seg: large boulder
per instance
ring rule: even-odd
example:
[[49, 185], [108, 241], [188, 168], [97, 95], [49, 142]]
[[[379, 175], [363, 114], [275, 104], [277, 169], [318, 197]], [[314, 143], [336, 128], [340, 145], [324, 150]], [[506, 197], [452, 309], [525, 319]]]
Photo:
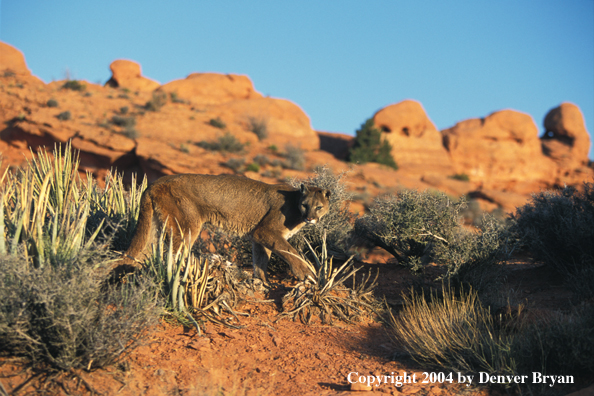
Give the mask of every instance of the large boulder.
[[282, 150], [288, 143], [306, 150], [318, 150], [320, 146], [320, 140], [318, 134], [312, 129], [309, 117], [299, 106], [289, 100], [263, 97], [246, 100], [236, 100], [217, 106], [212, 106], [212, 112], [223, 119], [232, 119], [237, 126], [239, 130], [250, 130], [250, 123], [252, 119], [266, 124], [267, 136], [265, 140], [268, 144], [273, 144]]
[[157, 82], [142, 76], [140, 64], [129, 60], [115, 60], [110, 65], [110, 69], [112, 73], [112, 77], [104, 85], [116, 88], [117, 87], [127, 88], [134, 91], [152, 91], [161, 85]]
[[545, 133], [541, 138], [542, 145], [544, 153], [558, 163], [561, 168], [570, 169], [574, 169], [585, 165], [589, 162], [588, 155], [590, 147], [590, 137], [586, 129], [583, 116], [578, 106], [571, 103], [562, 103], [561, 105], [549, 111], [544, 120]]
[[251, 81], [247, 76], [230, 74], [206, 73], [192, 73], [184, 79], [175, 80], [163, 85], [160, 90], [174, 94], [181, 99], [189, 101], [193, 104], [198, 105], [213, 105], [220, 104], [240, 99], [250, 99], [261, 98], [262, 95], [256, 92]]
[[30, 76], [31, 73], [26, 64], [24, 56], [21, 51], [3, 42], [0, 42], [0, 72], [8, 74], [12, 73], [17, 75]]
[[32, 75], [26, 64], [25, 58], [22, 52], [14, 47], [6, 43], [0, 41], [0, 76], [9, 78], [12, 77], [17, 78], [19, 81], [23, 81], [33, 83], [34, 85], [43, 84], [43, 81]]
[[449, 152], [457, 172], [467, 174], [471, 180], [484, 182], [488, 185], [504, 182], [534, 180], [548, 180], [553, 181], [556, 167], [553, 161], [543, 155], [536, 125], [529, 115], [511, 110], [503, 110], [494, 113], [485, 118], [466, 120], [458, 123], [453, 127], [442, 131], [444, 145]]
[[392, 154], [399, 167], [404, 171], [422, 174], [442, 174], [449, 175], [453, 173], [452, 164], [447, 152], [443, 146], [441, 134], [428, 117], [420, 103], [412, 100], [407, 100], [388, 106], [378, 111], [373, 118], [375, 125], [382, 131], [382, 135], [392, 146]]

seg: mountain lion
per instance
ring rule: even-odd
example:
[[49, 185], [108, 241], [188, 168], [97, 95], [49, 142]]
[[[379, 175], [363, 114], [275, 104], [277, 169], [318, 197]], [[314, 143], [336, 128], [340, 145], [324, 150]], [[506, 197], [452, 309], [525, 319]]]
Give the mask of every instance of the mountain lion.
[[139, 218], [130, 246], [125, 254], [124, 262], [130, 263], [144, 252], [148, 244], [154, 239], [156, 232], [167, 220], [174, 249], [178, 248], [181, 242], [182, 235], [190, 247], [199, 235], [203, 224], [207, 222], [239, 235], [249, 235], [252, 241], [252, 248], [254, 271], [255, 276], [265, 281], [268, 262], [272, 251], [283, 258], [289, 265], [294, 275], [301, 280], [312, 274], [305, 262], [301, 260], [297, 251], [286, 241], [307, 223], [314, 224], [328, 212], [330, 192], [313, 187], [308, 187], [302, 184], [300, 189], [281, 184], [271, 185], [240, 176], [230, 175], [213, 175], [182, 174], [162, 177], [148, 187], [141, 197]]

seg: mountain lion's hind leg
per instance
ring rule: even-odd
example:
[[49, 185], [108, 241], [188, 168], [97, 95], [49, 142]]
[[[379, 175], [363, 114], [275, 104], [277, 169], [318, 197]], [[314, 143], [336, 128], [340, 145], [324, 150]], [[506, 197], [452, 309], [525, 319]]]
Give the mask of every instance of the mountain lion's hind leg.
[[263, 282], [267, 282], [267, 273], [266, 273], [271, 253], [271, 251], [263, 246], [253, 241], [252, 242], [252, 253], [254, 272], [254, 277], [261, 279]]

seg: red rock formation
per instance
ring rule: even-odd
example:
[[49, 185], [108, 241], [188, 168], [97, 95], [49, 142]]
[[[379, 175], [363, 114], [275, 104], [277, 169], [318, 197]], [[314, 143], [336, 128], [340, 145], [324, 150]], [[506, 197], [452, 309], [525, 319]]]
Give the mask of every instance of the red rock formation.
[[152, 91], [161, 85], [157, 82], [142, 76], [140, 64], [129, 60], [115, 60], [110, 65], [110, 69], [112, 73], [112, 77], [104, 85], [116, 88], [118, 87], [127, 88], [134, 91]]
[[220, 104], [239, 99], [250, 99], [261, 98], [262, 95], [256, 92], [250, 79], [246, 76], [241, 75], [209, 73], [191, 73], [186, 79], [176, 80], [163, 85], [160, 89], [168, 93], [173, 93], [182, 100], [186, 100], [194, 104], [207, 105]]
[[561, 105], [549, 111], [544, 120], [545, 133], [541, 138], [542, 145], [544, 153], [558, 163], [561, 168], [566, 169], [573, 169], [585, 166], [589, 163], [588, 154], [590, 147], [590, 137], [586, 129], [582, 113], [578, 107], [571, 103], [562, 103]]
[[418, 174], [442, 174], [449, 175], [453, 173], [452, 162], [442, 144], [442, 136], [428, 117], [420, 103], [412, 100], [405, 101], [385, 107], [376, 113], [373, 118], [375, 124], [382, 132], [383, 137], [387, 139], [393, 147], [392, 154], [398, 165], [405, 172], [412, 172]]
[[445, 147], [449, 151], [457, 173], [466, 173], [472, 181], [481, 181], [487, 186], [492, 186], [519, 182], [547, 180], [552, 183], [555, 173], [555, 163], [543, 155], [536, 125], [529, 115], [511, 110], [502, 110], [494, 113], [483, 119], [470, 119], [458, 123], [453, 127], [442, 131]]
[[40, 79], [32, 75], [26, 64], [24, 56], [21, 51], [3, 42], [0, 42], [0, 72], [6, 77], [10, 77], [14, 76], [26, 81], [31, 82], [36, 84], [43, 83]]

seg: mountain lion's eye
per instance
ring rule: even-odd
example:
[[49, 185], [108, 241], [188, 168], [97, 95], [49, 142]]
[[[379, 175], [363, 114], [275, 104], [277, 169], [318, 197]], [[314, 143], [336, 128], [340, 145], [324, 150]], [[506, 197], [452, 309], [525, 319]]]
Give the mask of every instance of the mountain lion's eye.
[[322, 210], [323, 207], [321, 206], [317, 206], [319, 207], [316, 207], [317, 212], [318, 211]]

